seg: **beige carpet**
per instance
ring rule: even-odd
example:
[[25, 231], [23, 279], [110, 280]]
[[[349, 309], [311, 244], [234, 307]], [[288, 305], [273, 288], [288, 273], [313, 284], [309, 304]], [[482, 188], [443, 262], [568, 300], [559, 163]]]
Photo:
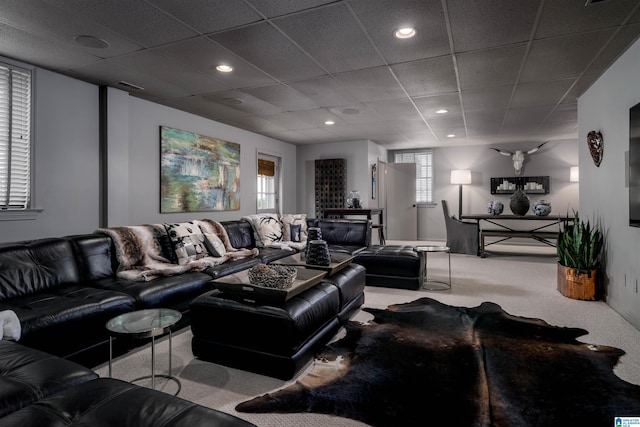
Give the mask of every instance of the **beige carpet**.
[[[578, 301], [563, 297], [556, 289], [556, 258], [549, 249], [537, 247], [518, 247], [519, 254], [509, 252], [514, 248], [496, 246], [487, 258], [456, 254], [451, 254], [451, 263], [453, 287], [447, 291], [410, 291], [367, 286], [365, 306], [383, 309], [392, 304], [407, 302], [423, 297], [429, 297], [450, 305], [474, 307], [485, 301], [495, 302], [510, 314], [543, 319], [553, 325], [583, 328], [590, 332], [581, 341], [612, 346], [623, 349], [626, 353], [614, 371], [621, 379], [640, 385], [640, 332], [603, 302]], [[182, 386], [179, 397], [238, 416], [262, 427], [301, 427], [305, 426], [340, 427], [363, 426], [360, 422], [320, 414], [245, 414], [235, 412], [234, 407], [240, 402], [285, 386], [291, 383], [194, 359], [190, 347], [191, 332], [187, 329], [173, 335], [173, 374], [180, 379]], [[148, 346], [117, 360], [114, 364], [114, 377], [129, 380], [149, 373], [151, 354]], [[447, 254], [429, 254], [429, 278], [447, 279]], [[157, 342], [156, 361], [157, 373], [164, 373], [168, 366], [168, 343], [166, 337]], [[157, 387], [171, 393], [176, 391], [175, 383], [157, 379]], [[95, 370], [102, 376], [108, 376], [106, 363]], [[370, 318], [369, 314], [360, 312], [353, 319], [363, 321]], [[211, 325], [211, 327], [229, 327], [229, 325]]]

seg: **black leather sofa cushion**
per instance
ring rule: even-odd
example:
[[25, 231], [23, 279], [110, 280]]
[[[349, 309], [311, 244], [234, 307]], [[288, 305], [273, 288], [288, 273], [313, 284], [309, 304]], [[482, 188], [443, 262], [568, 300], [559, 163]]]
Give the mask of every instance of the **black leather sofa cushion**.
[[51, 427], [85, 426], [192, 427], [204, 426], [215, 427], [246, 427], [255, 425], [236, 417], [157, 391], [109, 378], [101, 378], [78, 385], [27, 406], [0, 419], [0, 425], [4, 427], [44, 426]]
[[224, 221], [220, 223], [226, 230], [232, 246], [238, 249], [242, 248], [251, 249], [256, 247], [254, 232], [252, 226], [248, 221], [240, 220], [234, 221]]
[[367, 274], [407, 277], [415, 277], [420, 276], [421, 270], [421, 259], [412, 246], [397, 245], [391, 246], [379, 246], [375, 245], [368, 248], [358, 253], [354, 261], [366, 268]]
[[365, 268], [357, 264], [353, 263], [330, 276], [323, 279], [323, 282], [331, 283], [333, 285], [338, 289], [340, 297], [340, 311], [351, 301], [364, 291], [366, 279]]
[[106, 322], [110, 317], [135, 309], [135, 301], [132, 297], [121, 292], [94, 288], [84, 285], [78, 285], [74, 284], [52, 288], [29, 295], [0, 302], [0, 310], [14, 310], [21, 322], [22, 331], [21, 342], [29, 340], [31, 335], [43, 330], [80, 320], [98, 317]]
[[330, 283], [321, 283], [279, 305], [247, 301], [238, 296], [234, 296], [215, 290], [200, 296], [191, 302], [191, 326], [193, 334], [209, 340], [223, 343], [227, 345], [249, 348], [256, 351], [265, 352], [286, 356], [291, 356], [312, 336], [326, 324], [335, 318], [340, 308], [340, 296], [337, 288]]
[[0, 340], [0, 417], [4, 416], [36, 401], [65, 389], [99, 377], [95, 372], [69, 361], [10, 341]]
[[251, 257], [249, 258], [242, 258], [240, 259], [227, 261], [222, 264], [208, 268], [204, 271], [213, 279], [236, 273], [250, 268], [263, 261], [258, 257]]
[[333, 250], [338, 249], [335, 247], [358, 247], [363, 249], [367, 247], [371, 240], [371, 220], [345, 220], [315, 219], [308, 222], [317, 227], [321, 228], [323, 240], [327, 241]]
[[29, 242], [0, 245], [0, 301], [31, 294], [70, 283], [77, 283], [80, 277], [71, 244], [64, 239], [42, 239]]

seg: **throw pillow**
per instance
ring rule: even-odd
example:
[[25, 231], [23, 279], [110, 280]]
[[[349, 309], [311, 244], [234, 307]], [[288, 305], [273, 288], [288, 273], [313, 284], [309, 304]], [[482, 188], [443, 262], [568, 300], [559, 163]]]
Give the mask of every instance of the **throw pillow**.
[[283, 235], [282, 224], [276, 214], [257, 214], [245, 216], [242, 218], [251, 223], [255, 235], [256, 247], [267, 247], [276, 242], [281, 242], [283, 239]]
[[305, 243], [307, 240], [307, 229], [306, 214], [285, 214], [281, 216], [281, 221], [283, 225], [283, 229], [284, 241], [300, 242]]
[[205, 245], [208, 251], [212, 256], [217, 257], [223, 257], [226, 253], [226, 249], [224, 244], [218, 235], [211, 233], [203, 233], [205, 237]]
[[198, 259], [209, 256], [205, 243], [205, 238], [200, 228], [191, 222], [183, 223], [166, 223], [164, 224], [168, 234], [173, 244], [175, 253], [178, 259], [178, 264], [183, 265]]

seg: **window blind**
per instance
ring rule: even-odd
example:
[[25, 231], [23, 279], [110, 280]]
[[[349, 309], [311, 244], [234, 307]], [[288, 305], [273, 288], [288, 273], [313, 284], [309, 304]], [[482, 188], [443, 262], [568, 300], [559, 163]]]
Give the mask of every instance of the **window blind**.
[[274, 162], [267, 160], [262, 159], [258, 159], [258, 173], [259, 175], [268, 176], [272, 177], [275, 176], [275, 162]]
[[31, 157], [31, 72], [0, 64], [0, 209], [25, 209], [30, 207], [30, 196], [31, 174], [30, 172]]
[[416, 201], [419, 203], [429, 203], [433, 202], [433, 196], [432, 192], [433, 186], [433, 150], [429, 149], [418, 152], [400, 152], [395, 154], [395, 163], [416, 163]]

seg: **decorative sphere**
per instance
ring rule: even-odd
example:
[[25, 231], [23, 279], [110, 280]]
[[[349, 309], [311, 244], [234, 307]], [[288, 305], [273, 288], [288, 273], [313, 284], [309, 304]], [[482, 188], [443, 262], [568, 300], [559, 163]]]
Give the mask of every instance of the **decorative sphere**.
[[504, 206], [502, 202], [498, 200], [494, 200], [489, 202], [487, 210], [489, 214], [494, 215], [499, 215], [503, 212], [504, 208]]
[[532, 210], [535, 215], [540, 216], [546, 216], [550, 214], [551, 210], [551, 203], [545, 200], [539, 200], [533, 205]]

